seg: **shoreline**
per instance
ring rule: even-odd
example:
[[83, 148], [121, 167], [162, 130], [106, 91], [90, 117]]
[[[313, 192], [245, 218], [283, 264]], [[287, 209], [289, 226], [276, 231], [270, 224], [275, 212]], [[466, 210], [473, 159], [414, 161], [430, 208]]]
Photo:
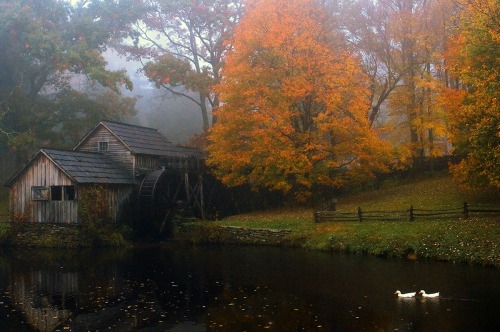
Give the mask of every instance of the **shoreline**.
[[[173, 236], [171, 240], [185, 242], [193, 244], [218, 244], [241, 245], [274, 246], [290, 247], [330, 252], [370, 255], [381, 257], [390, 257], [399, 258], [409, 261], [420, 261], [431, 260], [463, 264], [479, 265], [485, 267], [500, 268], [500, 253], [496, 244], [484, 239], [475, 238], [476, 246], [474, 246], [465, 239], [458, 241], [466, 251], [457, 248], [457, 244], [446, 240], [438, 242], [435, 238], [417, 235], [407, 239], [403, 236], [397, 234], [388, 239], [381, 233], [368, 235], [364, 232], [352, 232], [348, 234], [344, 231], [319, 233], [313, 230], [305, 231], [294, 231], [290, 229], [276, 229], [235, 226], [230, 224], [224, 225], [217, 223], [190, 222], [176, 225]], [[483, 250], [477, 250], [477, 244], [483, 244]], [[334, 227], [340, 225], [329, 225]]]
[[[292, 222], [269, 224], [257, 222], [213, 221], [201, 221], [179, 222], [174, 225], [173, 234], [167, 241], [197, 244], [205, 244], [271, 246], [289, 247], [329, 252], [370, 255], [381, 257], [393, 257], [411, 261], [420, 261], [431, 260], [474, 265], [496, 268], [500, 268], [500, 229], [497, 218], [452, 221], [407, 222], [403, 223], [391, 222], [337, 222], [316, 224], [312, 223], [306, 225]], [[12, 230], [0, 237], [2, 246], [24, 248], [42, 248], [123, 247], [140, 245], [143, 243], [125, 240], [123, 234], [116, 234], [105, 241], [98, 241], [81, 227], [66, 225], [35, 225], [23, 225], [22, 229]], [[157, 240], [147, 245], [162, 245], [161, 241]], [[115, 236], [120, 239], [114, 240]]]

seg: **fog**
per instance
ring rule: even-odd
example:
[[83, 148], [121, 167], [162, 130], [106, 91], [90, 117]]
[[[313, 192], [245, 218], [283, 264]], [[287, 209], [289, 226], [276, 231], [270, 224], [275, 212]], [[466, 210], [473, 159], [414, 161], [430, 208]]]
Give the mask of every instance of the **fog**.
[[127, 60], [126, 57], [120, 55], [112, 49], [108, 49], [104, 54], [108, 64], [107, 69], [114, 70], [126, 69], [128, 74], [134, 85], [133, 92], [122, 88], [122, 94], [132, 97], [133, 96], [139, 97], [136, 105], [137, 115], [129, 120], [130, 123], [157, 129], [171, 141], [180, 144], [186, 144], [193, 135], [201, 133], [203, 124], [200, 109], [195, 103], [184, 98], [180, 97], [165, 96], [165, 91], [161, 89], [157, 89], [153, 83], [149, 82], [140, 70], [142, 66], [140, 62]]

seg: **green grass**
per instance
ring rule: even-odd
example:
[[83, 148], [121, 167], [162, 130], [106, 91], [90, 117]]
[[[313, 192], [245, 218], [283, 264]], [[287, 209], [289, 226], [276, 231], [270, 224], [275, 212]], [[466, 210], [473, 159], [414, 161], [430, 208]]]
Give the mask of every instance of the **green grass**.
[[373, 254], [382, 256], [403, 257], [410, 259], [425, 259], [429, 258], [447, 261], [473, 263], [500, 267], [500, 251], [498, 245], [500, 234], [499, 221], [492, 218], [472, 218], [467, 220], [396, 222], [365, 222], [361, 223], [353, 222], [323, 223], [311, 228], [307, 233], [295, 233], [296, 239], [301, 239], [304, 247], [310, 249], [344, 251], [348, 252]]
[[[469, 219], [452, 218], [439, 220], [401, 221], [341, 222], [313, 223], [313, 208], [283, 208], [270, 211], [264, 211], [234, 216], [211, 224], [215, 226], [234, 226], [252, 228], [291, 229], [292, 233], [287, 241], [292, 245], [317, 250], [330, 250], [386, 256], [404, 257], [408, 259], [434, 259], [447, 261], [472, 263], [500, 267], [500, 251], [497, 244], [500, 237], [500, 217], [473, 217]], [[384, 185], [382, 189], [338, 198], [338, 211], [355, 211], [359, 205], [365, 210], [407, 210], [411, 204], [416, 208], [431, 209], [458, 208], [462, 206], [464, 201], [500, 205], [500, 196], [498, 192], [492, 192], [465, 190], [456, 185], [448, 175], [443, 175], [433, 178], [411, 181], [401, 184]]]
[[294, 209], [288, 208], [275, 209], [270, 211], [260, 211], [239, 215], [229, 217], [221, 221], [217, 221], [212, 224], [224, 226], [227, 225], [241, 227], [260, 228], [283, 229], [292, 229], [295, 231], [305, 231], [311, 229], [311, 222], [313, 219], [313, 210], [308, 208], [303, 208], [299, 207]]
[[[500, 217], [476, 217], [466, 220], [456, 218], [445, 220], [427, 220], [411, 222], [349, 222], [313, 223], [313, 208], [294, 207], [277, 209], [269, 211], [261, 211], [229, 217], [221, 221], [209, 222], [210, 228], [221, 226], [235, 226], [247, 228], [288, 229], [293, 230], [287, 241], [291, 245], [314, 250], [330, 250], [386, 256], [404, 257], [408, 259], [433, 259], [458, 262], [463, 262], [500, 267], [500, 249], [497, 242], [500, 237]], [[465, 190], [454, 184], [449, 176], [440, 176], [433, 178], [410, 181], [400, 184], [395, 183], [382, 185], [382, 189], [338, 198], [338, 211], [355, 211], [359, 205], [365, 210], [406, 210], [411, 204], [416, 208], [435, 209], [460, 207], [464, 202], [492, 204], [500, 205], [500, 193], [494, 192]], [[2, 188], [0, 192], [0, 214], [8, 214], [8, 191]], [[0, 223], [0, 234], [5, 231], [6, 224]]]
[[462, 188], [452, 181], [451, 177], [447, 175], [441, 175], [433, 178], [409, 181], [402, 184], [383, 185], [382, 189], [351, 196], [340, 198], [338, 204], [339, 210], [347, 211], [356, 210], [359, 205], [365, 210], [403, 210], [408, 209], [412, 204], [414, 208], [433, 209], [460, 208], [464, 202], [475, 203], [495, 203], [500, 204], [500, 193], [496, 192], [481, 190], [473, 190]]

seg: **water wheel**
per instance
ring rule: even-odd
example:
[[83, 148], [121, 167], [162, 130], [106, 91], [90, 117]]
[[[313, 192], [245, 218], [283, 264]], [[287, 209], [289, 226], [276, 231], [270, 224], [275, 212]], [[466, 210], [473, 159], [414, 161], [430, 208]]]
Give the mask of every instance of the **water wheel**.
[[156, 170], [149, 173], [143, 180], [140, 186], [138, 196], [141, 224], [137, 226], [144, 228], [138, 233], [148, 233], [151, 235], [168, 235], [171, 229], [171, 222], [175, 215], [179, 206], [186, 200], [184, 187], [183, 174], [176, 170]]
[[143, 180], [140, 186], [138, 196], [140, 216], [142, 224], [137, 227], [144, 227], [146, 231], [154, 235], [166, 236], [170, 233], [173, 219], [191, 217], [205, 219], [203, 180], [202, 176], [197, 172], [187, 172], [180, 170], [170, 169], [162, 170], [151, 171]]

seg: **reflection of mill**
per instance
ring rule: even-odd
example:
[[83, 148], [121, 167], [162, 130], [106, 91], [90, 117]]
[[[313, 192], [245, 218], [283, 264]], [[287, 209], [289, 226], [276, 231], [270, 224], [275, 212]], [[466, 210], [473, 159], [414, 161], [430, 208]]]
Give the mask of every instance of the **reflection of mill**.
[[41, 331], [52, 331], [59, 325], [70, 317], [77, 307], [78, 276], [76, 272], [40, 271], [41, 270], [22, 273], [12, 273], [11, 292], [12, 302], [18, 311], [23, 312], [29, 324], [34, 328]]

